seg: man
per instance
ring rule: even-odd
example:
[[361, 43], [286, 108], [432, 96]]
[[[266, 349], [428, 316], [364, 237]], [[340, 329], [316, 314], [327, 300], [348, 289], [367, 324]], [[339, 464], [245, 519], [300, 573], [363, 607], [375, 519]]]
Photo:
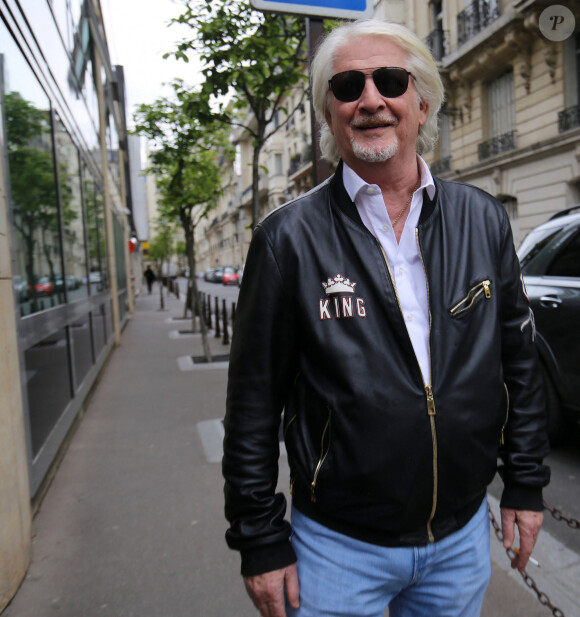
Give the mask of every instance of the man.
[[[382, 617], [388, 604], [390, 617], [437, 616], [476, 617], [491, 573], [486, 488], [496, 472], [498, 453], [503, 459], [502, 523], [506, 547], [514, 543], [514, 527], [519, 529], [519, 552], [511, 565], [524, 569], [542, 524], [542, 487], [549, 482], [543, 399], [534, 343], [533, 319], [523, 288], [506, 211], [496, 200], [478, 189], [433, 178], [420, 153], [426, 151], [436, 139], [436, 117], [444, 94], [436, 66], [424, 45], [405, 27], [371, 20], [340, 26], [323, 41], [312, 66], [313, 100], [322, 127], [321, 146], [326, 158], [341, 158], [334, 176], [304, 196], [272, 212], [256, 228], [247, 259], [231, 352], [223, 463], [229, 547], [242, 551], [242, 573], [249, 594], [263, 617], [342, 615], [350, 617]], [[280, 414], [284, 410], [284, 436], [291, 473], [292, 527], [285, 520], [285, 498], [276, 491]]]

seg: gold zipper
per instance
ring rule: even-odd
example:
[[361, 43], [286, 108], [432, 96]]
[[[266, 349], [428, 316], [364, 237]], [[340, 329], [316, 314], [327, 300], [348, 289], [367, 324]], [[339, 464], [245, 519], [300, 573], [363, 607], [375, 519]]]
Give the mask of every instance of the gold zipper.
[[432, 453], [433, 483], [432, 508], [427, 523], [428, 540], [434, 543], [435, 539], [432, 529], [432, 522], [436, 513], [438, 497], [438, 449], [436, 425], [435, 421], [436, 411], [432, 385], [431, 337], [432, 317], [430, 307], [430, 291], [426, 269], [419, 239], [419, 233], [417, 227], [415, 230], [416, 241], [424, 272], [427, 291], [427, 302], [429, 317], [429, 329], [428, 344], [429, 366], [429, 384], [425, 386], [427, 405], [427, 411], [429, 417], [432, 441]]
[[458, 315], [468, 310], [474, 303], [477, 297], [484, 293], [486, 300], [491, 298], [490, 280], [484, 280], [470, 289], [466, 297], [459, 302], [453, 307], [450, 310], [451, 315]]
[[314, 503], [316, 502], [316, 486], [318, 478], [319, 473], [322, 466], [328, 453], [330, 444], [330, 438], [328, 442], [328, 446], [325, 451], [324, 444], [326, 435], [330, 427], [331, 413], [330, 407], [328, 410], [329, 412], [328, 418], [323, 430], [321, 438], [321, 442], [320, 457], [317, 464], [313, 475], [313, 479], [311, 483], [310, 492], [311, 501]]
[[432, 530], [432, 522], [437, 508], [438, 476], [438, 456], [437, 437], [435, 421], [436, 409], [431, 385], [427, 385], [425, 388], [427, 400], [427, 409], [429, 417], [431, 430], [433, 455], [433, 485], [432, 508], [427, 523], [427, 529], [429, 541], [434, 543], [435, 539]]
[[509, 392], [507, 386], [504, 381], [504, 386], [506, 393], [506, 401], [507, 399], [506, 408], [506, 414], [505, 419], [503, 425], [501, 429], [500, 440], [500, 445], [502, 445], [503, 446], [505, 442], [504, 437], [504, 432], [505, 428], [507, 425], [509, 413]]

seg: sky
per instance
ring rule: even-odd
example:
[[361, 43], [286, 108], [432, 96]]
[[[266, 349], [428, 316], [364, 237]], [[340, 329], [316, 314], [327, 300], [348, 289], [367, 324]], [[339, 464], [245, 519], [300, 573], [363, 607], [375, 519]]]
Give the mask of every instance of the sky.
[[191, 35], [191, 30], [179, 24], [168, 25], [171, 19], [179, 16], [183, 9], [181, 4], [173, 0], [156, 0], [144, 3], [143, 0], [101, 0], [110, 55], [113, 65], [123, 65], [125, 74], [127, 106], [127, 121], [129, 126], [133, 125], [132, 118], [135, 106], [142, 103], [151, 103], [160, 96], [169, 96], [172, 88], [162, 85], [178, 77], [191, 84], [200, 82], [199, 73], [200, 63], [191, 61], [187, 63], [170, 58], [163, 59], [163, 54], [173, 50], [180, 39]]

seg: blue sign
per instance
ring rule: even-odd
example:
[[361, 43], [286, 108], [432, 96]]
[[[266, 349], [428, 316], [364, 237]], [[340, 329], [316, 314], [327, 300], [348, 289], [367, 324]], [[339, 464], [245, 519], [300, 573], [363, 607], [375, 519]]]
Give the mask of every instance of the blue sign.
[[250, 0], [251, 5], [255, 8], [261, 10], [315, 16], [319, 17], [349, 19], [366, 18], [372, 17], [373, 11], [373, 0]]

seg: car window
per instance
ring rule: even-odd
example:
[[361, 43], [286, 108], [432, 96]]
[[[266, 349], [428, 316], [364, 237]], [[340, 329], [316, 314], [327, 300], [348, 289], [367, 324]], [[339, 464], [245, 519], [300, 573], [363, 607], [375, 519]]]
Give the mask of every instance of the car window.
[[547, 269], [546, 274], [549, 276], [574, 277], [580, 278], [580, 232], [578, 232], [554, 258]]
[[545, 230], [536, 230], [530, 233], [524, 240], [518, 251], [521, 266], [524, 271], [530, 268], [532, 263], [535, 259], [558, 233], [561, 231], [561, 227], [557, 228], [552, 228]]

